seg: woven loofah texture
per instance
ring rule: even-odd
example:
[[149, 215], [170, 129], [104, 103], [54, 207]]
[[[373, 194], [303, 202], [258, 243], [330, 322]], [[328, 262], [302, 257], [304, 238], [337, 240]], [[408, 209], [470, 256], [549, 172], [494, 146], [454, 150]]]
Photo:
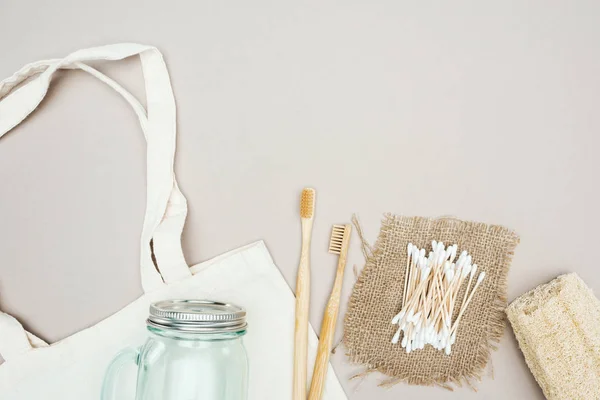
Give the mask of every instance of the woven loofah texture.
[[540, 286], [516, 299], [507, 309], [507, 314], [527, 363], [536, 380], [549, 400], [600, 399], [600, 302], [576, 273], [560, 276], [548, 283]]

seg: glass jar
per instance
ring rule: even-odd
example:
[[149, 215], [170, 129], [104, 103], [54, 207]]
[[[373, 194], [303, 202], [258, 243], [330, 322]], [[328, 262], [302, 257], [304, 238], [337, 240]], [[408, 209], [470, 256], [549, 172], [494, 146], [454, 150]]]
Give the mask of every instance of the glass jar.
[[117, 376], [122, 367], [133, 361], [138, 365], [136, 400], [246, 400], [247, 394], [248, 358], [242, 339], [246, 332], [246, 311], [240, 307], [217, 302], [197, 300], [169, 300], [152, 304], [147, 322], [149, 337], [145, 344], [139, 349], [125, 349], [117, 355], [107, 370], [102, 390], [101, 400], [117, 400]]

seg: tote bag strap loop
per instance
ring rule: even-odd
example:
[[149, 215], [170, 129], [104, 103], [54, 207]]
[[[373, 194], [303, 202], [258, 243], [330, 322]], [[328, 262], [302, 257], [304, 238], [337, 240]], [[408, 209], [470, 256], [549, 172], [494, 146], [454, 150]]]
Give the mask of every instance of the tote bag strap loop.
[[[168, 72], [161, 53], [156, 48], [138, 44], [124, 43], [81, 50], [73, 53], [64, 58], [42, 61], [27, 65], [11, 77], [0, 83], [0, 137], [23, 121], [39, 104], [46, 95], [54, 73], [59, 69], [82, 69], [112, 87], [127, 100], [136, 113], [147, 141], [147, 188], [146, 209], [140, 246], [140, 263], [142, 283], [145, 293], [157, 289], [168, 283], [176, 281], [191, 275], [181, 248], [181, 234], [187, 213], [187, 203], [176, 182], [173, 167], [175, 151], [176, 121], [176, 108]], [[126, 90], [114, 81], [84, 63], [101, 60], [114, 61], [124, 59], [136, 55], [140, 56], [145, 83], [147, 102], [147, 110]], [[153, 260], [151, 246], [154, 250], [156, 267]]]

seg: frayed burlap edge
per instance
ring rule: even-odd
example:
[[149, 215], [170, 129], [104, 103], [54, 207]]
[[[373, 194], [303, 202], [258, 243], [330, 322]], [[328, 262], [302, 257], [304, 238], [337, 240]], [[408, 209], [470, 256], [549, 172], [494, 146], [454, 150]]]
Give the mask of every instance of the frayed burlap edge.
[[[514, 255], [514, 251], [520, 240], [518, 235], [514, 231], [499, 225], [491, 225], [488, 229], [506, 232], [514, 235], [514, 245], [511, 250], [507, 252], [507, 256], [502, 266], [502, 273], [499, 278], [497, 295], [491, 307], [491, 312], [493, 320], [488, 327], [488, 342], [478, 347], [476, 364], [471, 374], [465, 375], [459, 379], [449, 376], [439, 379], [424, 377], [417, 378], [406, 375], [393, 376], [381, 381], [378, 386], [386, 388], [392, 387], [400, 383], [406, 383], [412, 385], [439, 387], [451, 391], [456, 387], [463, 387], [463, 383], [477, 392], [476, 382], [480, 382], [490, 358], [491, 352], [496, 350], [504, 332], [506, 321], [505, 310], [507, 306], [507, 285], [508, 273]], [[387, 239], [396, 218], [408, 218], [418, 220], [431, 220], [431, 218], [421, 217], [409, 217], [397, 216], [392, 213], [385, 213], [381, 223], [380, 231], [374, 246], [370, 246], [364, 237], [359, 221], [355, 213], [352, 218], [352, 222], [356, 226], [361, 242], [362, 251], [365, 258], [365, 265], [358, 277], [353, 288], [352, 292], [363, 284], [364, 271], [377, 267], [377, 261], [382, 252], [382, 245]], [[366, 369], [350, 378], [354, 379], [364, 377], [376, 372], [389, 376], [385, 368], [377, 365], [372, 365], [362, 356], [354, 353], [345, 344], [346, 335], [344, 334], [341, 342], [346, 349], [346, 355], [351, 363], [360, 365]], [[344, 321], [344, 330], [346, 329], [347, 319], [353, 308], [357, 306], [351, 293]], [[464, 222], [453, 217], [432, 218], [437, 221], [445, 220], [451, 223]], [[487, 226], [485, 223], [470, 222], [473, 224]]]

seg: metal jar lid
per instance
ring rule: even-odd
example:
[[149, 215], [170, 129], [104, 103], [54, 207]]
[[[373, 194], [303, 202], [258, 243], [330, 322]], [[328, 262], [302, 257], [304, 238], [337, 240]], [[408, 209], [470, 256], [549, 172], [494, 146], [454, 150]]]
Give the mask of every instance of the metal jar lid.
[[238, 332], [245, 330], [247, 326], [246, 319], [246, 311], [241, 307], [235, 305], [212, 301], [204, 300], [167, 300], [154, 303], [150, 305], [150, 314], [146, 325], [158, 328], [190, 333], [215, 333]]

